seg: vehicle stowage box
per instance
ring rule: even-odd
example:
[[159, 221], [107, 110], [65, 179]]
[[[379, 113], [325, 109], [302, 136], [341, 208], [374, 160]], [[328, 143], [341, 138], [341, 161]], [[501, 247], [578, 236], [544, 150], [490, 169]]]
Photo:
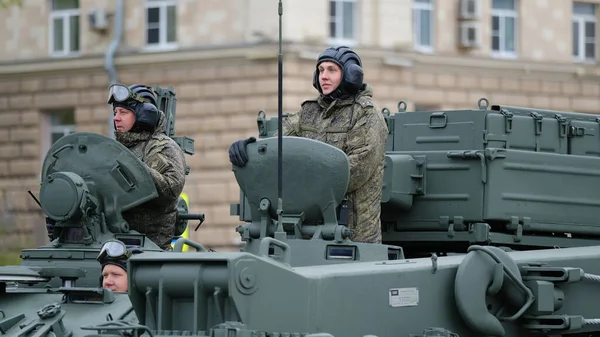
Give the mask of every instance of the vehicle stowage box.
[[519, 227], [528, 232], [548, 232], [600, 234], [600, 136], [599, 132], [600, 120], [597, 115], [532, 109], [504, 106], [492, 106], [491, 109], [397, 113], [386, 118], [393, 129], [393, 150], [387, 150], [387, 172], [384, 176], [384, 206], [388, 202], [391, 189], [398, 188], [404, 192], [412, 189], [395, 186], [393, 173], [394, 156], [409, 156], [420, 162], [421, 171], [411, 177], [420, 179], [417, 193], [415, 188], [409, 192], [413, 197], [403, 210], [393, 207], [382, 214], [382, 221], [395, 223], [395, 231], [438, 231], [447, 229], [450, 223], [487, 223], [501, 230], [515, 230]]
[[393, 130], [393, 139], [388, 146], [388, 151], [425, 151], [448, 150], [474, 150], [488, 148], [496, 148], [590, 156], [600, 156], [600, 115], [569, 112], [562, 112], [507, 106], [494, 105], [489, 109], [483, 109], [448, 111], [433, 111], [403, 112], [387, 117], [388, 123]]
[[[495, 230], [515, 230], [519, 224], [525, 225], [524, 231], [537, 231], [600, 234], [600, 159], [587, 156], [571, 156], [569, 161], [565, 161], [565, 156], [560, 154], [507, 149], [487, 149], [470, 151], [450, 150], [446, 151], [388, 152], [387, 157], [409, 155], [424, 161], [422, 192], [415, 194], [410, 210], [386, 212], [382, 220], [396, 222], [396, 231], [446, 230], [450, 222], [464, 224], [481, 222], [502, 225]], [[393, 185], [391, 181], [385, 181], [383, 185]]]

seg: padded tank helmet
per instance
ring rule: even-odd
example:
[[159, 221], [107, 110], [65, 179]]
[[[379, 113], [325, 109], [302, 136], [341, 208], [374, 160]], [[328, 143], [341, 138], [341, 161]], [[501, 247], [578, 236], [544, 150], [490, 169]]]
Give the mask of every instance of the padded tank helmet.
[[342, 78], [340, 84], [335, 91], [352, 95], [356, 94], [363, 84], [364, 73], [362, 67], [362, 62], [359, 56], [351, 49], [345, 46], [341, 46], [337, 47], [332, 47], [328, 48], [318, 56], [316, 67], [313, 78], [313, 86], [322, 94], [322, 89], [319, 83], [319, 64], [326, 61], [335, 62], [342, 70]]
[[156, 107], [158, 108], [155, 94], [151, 87], [141, 84], [134, 84], [128, 87], [131, 90], [132, 94], [136, 94], [138, 95], [148, 103], [152, 104]]
[[139, 97], [143, 102], [137, 100], [133, 100], [124, 102], [113, 102], [113, 108], [120, 106], [134, 112], [135, 114], [135, 120], [132, 130], [154, 130], [158, 124], [160, 116], [158, 109], [156, 96], [152, 88], [143, 84], [134, 84], [128, 87], [130, 95]]

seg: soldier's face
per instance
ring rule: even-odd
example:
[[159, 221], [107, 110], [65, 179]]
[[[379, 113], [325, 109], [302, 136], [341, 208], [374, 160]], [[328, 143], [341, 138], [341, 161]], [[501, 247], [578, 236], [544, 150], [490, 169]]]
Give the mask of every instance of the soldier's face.
[[116, 132], [128, 132], [133, 126], [135, 122], [135, 113], [130, 110], [126, 109], [122, 107], [116, 107], [114, 110], [114, 115], [113, 119], [115, 124]]
[[103, 278], [102, 283], [102, 287], [112, 290], [114, 292], [127, 292], [128, 287], [127, 278], [127, 274], [124, 269], [114, 265], [108, 264], [103, 268], [102, 275]]
[[341, 81], [342, 77], [342, 69], [338, 65], [334, 63], [329, 61], [324, 62], [320, 63], [318, 68], [319, 72], [319, 83], [322, 89], [323, 94], [327, 95], [334, 91], [339, 85]]

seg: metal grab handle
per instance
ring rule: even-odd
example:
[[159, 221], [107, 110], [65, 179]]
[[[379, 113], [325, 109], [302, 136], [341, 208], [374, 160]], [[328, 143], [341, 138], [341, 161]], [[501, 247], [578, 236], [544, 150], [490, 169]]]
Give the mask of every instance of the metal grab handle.
[[291, 261], [291, 250], [288, 244], [276, 239], [269, 237], [264, 237], [261, 241], [259, 248], [258, 255], [260, 256], [264, 256], [268, 257], [269, 249], [271, 244], [283, 249], [283, 259], [284, 263], [289, 265]]
[[182, 237], [177, 239], [174, 245], [173, 252], [183, 252], [183, 245], [186, 244], [194, 248], [199, 252], [206, 252], [207, 250], [203, 245], [197, 242]]

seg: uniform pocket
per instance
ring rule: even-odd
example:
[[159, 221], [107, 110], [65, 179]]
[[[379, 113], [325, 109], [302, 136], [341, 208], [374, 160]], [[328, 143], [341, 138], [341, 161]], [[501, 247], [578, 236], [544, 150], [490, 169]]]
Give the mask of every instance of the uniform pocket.
[[346, 151], [346, 149], [347, 133], [327, 133], [326, 136], [326, 141], [327, 143], [340, 149], [343, 151]]

